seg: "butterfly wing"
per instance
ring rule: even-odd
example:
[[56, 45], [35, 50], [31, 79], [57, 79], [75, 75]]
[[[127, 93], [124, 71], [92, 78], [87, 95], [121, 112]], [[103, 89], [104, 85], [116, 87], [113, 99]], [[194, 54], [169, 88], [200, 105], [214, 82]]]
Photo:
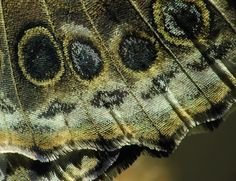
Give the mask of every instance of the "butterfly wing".
[[228, 1], [194, 1], [180, 0], [166, 1], [162, 0], [150, 1], [132, 0], [110, 1], [87, 0], [69, 1], [39, 0], [41, 1], [21, 1], [17, 3], [6, 1], [1, 2], [0, 50], [1, 70], [1, 95], [0, 99], [1, 129], [2, 138], [0, 142], [2, 153], [9, 153], [14, 152], [23, 155], [24, 164], [14, 159], [15, 155], [11, 155], [4, 158], [7, 163], [1, 167], [6, 168], [13, 163], [17, 163], [7, 175], [17, 175], [21, 173], [31, 179], [30, 175], [38, 175], [41, 167], [49, 167], [38, 179], [49, 178], [69, 179], [78, 178], [95, 178], [105, 172], [110, 167], [107, 173], [114, 174], [114, 170], [128, 166], [144, 148], [160, 156], [166, 156], [172, 152], [192, 127], [199, 125], [214, 126], [214, 122], [218, 122], [234, 101], [235, 87], [235, 36], [235, 13], [233, 9], [228, 10]]

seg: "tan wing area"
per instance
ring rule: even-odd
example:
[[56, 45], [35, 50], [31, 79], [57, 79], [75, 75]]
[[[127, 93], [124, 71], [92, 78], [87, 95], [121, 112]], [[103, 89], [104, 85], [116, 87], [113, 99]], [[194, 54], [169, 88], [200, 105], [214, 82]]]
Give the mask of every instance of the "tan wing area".
[[[183, 0], [157, 0], [153, 1], [131, 0], [93, 0], [67, 1], [43, 0], [35, 1], [21, 0], [16, 2], [2, 0], [0, 6], [0, 115], [0, 149], [7, 166], [0, 165], [4, 174], [8, 174], [3, 168], [9, 167], [19, 159], [23, 159], [25, 163], [14, 166], [10, 169], [12, 178], [20, 172], [25, 175], [38, 175], [39, 166], [32, 167], [37, 162], [40, 166], [47, 165], [48, 169], [43, 176], [36, 179], [61, 179], [72, 180], [84, 177], [93, 179], [102, 174], [108, 169], [108, 174], [114, 174], [114, 169], [128, 166], [128, 162], [132, 162], [141, 150], [136, 145], [162, 156], [170, 154], [185, 136], [191, 128], [201, 125], [205, 125], [210, 128], [220, 121], [225, 113], [234, 102], [236, 81], [235, 76], [236, 45], [235, 10], [230, 5], [231, 1]], [[70, 160], [79, 154], [81, 159], [74, 163]], [[23, 155], [14, 160], [14, 152]], [[128, 159], [123, 150], [133, 156]], [[95, 155], [89, 158], [86, 154]], [[84, 164], [81, 158], [85, 158]]]

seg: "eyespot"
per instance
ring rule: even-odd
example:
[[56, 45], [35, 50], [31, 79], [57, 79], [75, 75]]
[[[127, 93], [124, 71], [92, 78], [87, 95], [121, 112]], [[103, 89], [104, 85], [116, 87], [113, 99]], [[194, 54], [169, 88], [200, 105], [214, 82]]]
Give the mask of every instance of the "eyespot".
[[64, 71], [64, 64], [61, 52], [58, 47], [54, 38], [50, 32], [45, 28], [41, 27], [38, 27], [27, 30], [18, 45], [18, 56], [19, 66], [23, 74], [27, 80], [36, 85], [42, 86], [46, 86], [54, 83], [58, 81], [62, 75]]
[[121, 42], [119, 49], [119, 53], [123, 64], [128, 68], [134, 71], [143, 71], [148, 70], [151, 66], [151, 65], [155, 63], [157, 51], [155, 46], [150, 40], [133, 35], [126, 35]]
[[103, 61], [98, 51], [95, 47], [94, 48], [90, 42], [86, 42], [77, 40], [73, 40], [75, 41], [71, 42], [68, 51], [69, 55], [71, 59], [74, 71], [79, 75], [81, 79], [86, 80], [91, 80], [100, 74], [103, 68]]
[[108, 46], [115, 57], [115, 62], [114, 62], [121, 72], [126, 76], [130, 78], [134, 81], [140, 80], [146, 78], [155, 77], [158, 70], [159, 70], [160, 66], [164, 61], [165, 59], [162, 48], [159, 43], [153, 35], [149, 33], [142, 29], [138, 29], [135, 27], [125, 24], [126, 25], [121, 25], [116, 28], [113, 33], [109, 41], [109, 45]]
[[69, 71], [71, 71], [71, 79], [77, 81], [78, 85], [87, 87], [91, 90], [96, 89], [100, 86], [104, 85], [108, 81], [110, 81], [109, 72], [110, 72], [109, 59], [107, 54], [100, 42], [97, 38], [93, 31], [91, 31], [88, 27], [81, 25], [68, 24], [63, 26], [62, 30], [63, 38], [63, 51], [66, 58], [66, 62], [68, 63]]
[[209, 12], [206, 6], [202, 0], [197, 1], [187, 0], [176, 0], [166, 1], [158, 0], [153, 4], [153, 9], [154, 19], [157, 27], [157, 31], [162, 34], [165, 39], [171, 43], [178, 45], [182, 45], [187, 46], [192, 45], [191, 40], [196, 39], [200, 41], [204, 40], [207, 36], [209, 32], [210, 21], [210, 17]]

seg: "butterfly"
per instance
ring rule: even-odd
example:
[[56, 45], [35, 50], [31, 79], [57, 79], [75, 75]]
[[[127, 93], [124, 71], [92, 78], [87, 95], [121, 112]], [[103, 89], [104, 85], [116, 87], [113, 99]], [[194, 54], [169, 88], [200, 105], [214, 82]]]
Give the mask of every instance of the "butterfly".
[[235, 101], [236, 71], [236, 7], [233, 0], [78, 0], [17, 0], [1, 0], [0, 5], [0, 158], [0, 180], [111, 180], [117, 174], [134, 162], [141, 152], [146, 151], [156, 156], [168, 156], [180, 143], [183, 138], [195, 127], [201, 127], [207, 130], [216, 128]]

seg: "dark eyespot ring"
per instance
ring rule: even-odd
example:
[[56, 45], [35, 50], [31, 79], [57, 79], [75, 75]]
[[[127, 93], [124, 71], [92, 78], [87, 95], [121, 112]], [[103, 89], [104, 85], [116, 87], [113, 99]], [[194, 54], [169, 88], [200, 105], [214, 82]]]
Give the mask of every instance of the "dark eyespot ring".
[[60, 51], [54, 38], [50, 32], [45, 28], [41, 27], [37, 27], [27, 30], [24, 35], [21, 39], [18, 45], [18, 60], [19, 66], [23, 74], [27, 80], [36, 85], [42, 86], [46, 86], [58, 82], [64, 71], [64, 63], [62, 57], [61, 51]]
[[157, 26], [157, 30], [164, 38], [166, 40], [173, 44], [179, 45], [190, 46], [192, 45], [192, 39], [196, 39], [199, 41], [204, 41], [207, 37], [209, 33], [210, 25], [210, 18], [209, 11], [206, 6], [203, 0], [196, 1], [182, 0], [175, 0], [167, 1], [157, 0], [153, 5], [153, 10], [154, 20]]

